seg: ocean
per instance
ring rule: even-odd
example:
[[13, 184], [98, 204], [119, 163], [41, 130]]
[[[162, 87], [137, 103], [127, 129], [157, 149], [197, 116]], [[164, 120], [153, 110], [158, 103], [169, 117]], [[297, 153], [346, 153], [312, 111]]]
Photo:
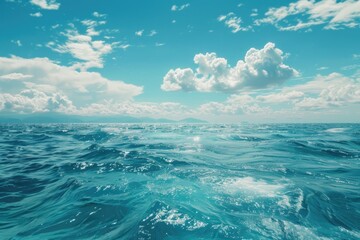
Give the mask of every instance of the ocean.
[[0, 129], [0, 239], [222, 239], [360, 239], [360, 124], [245, 124], [239, 125], [203, 124], [1, 124]]

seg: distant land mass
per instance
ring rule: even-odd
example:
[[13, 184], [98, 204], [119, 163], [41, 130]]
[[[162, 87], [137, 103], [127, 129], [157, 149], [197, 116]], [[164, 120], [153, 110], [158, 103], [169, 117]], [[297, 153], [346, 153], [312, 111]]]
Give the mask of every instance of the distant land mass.
[[135, 117], [128, 116], [124, 115], [108, 116], [91, 116], [69, 115], [57, 113], [35, 113], [33, 114], [0, 114], [0, 123], [207, 123], [209, 122], [200, 119], [192, 118], [187, 118], [177, 121], [164, 118]]

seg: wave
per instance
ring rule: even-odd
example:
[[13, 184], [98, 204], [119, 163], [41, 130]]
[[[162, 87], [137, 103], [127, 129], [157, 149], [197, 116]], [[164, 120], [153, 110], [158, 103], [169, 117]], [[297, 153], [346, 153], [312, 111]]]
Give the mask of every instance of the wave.
[[238, 125], [136, 124], [81, 124], [15, 125], [0, 125], [0, 230], [2, 239], [66, 239], [70, 238], [109, 239], [360, 239], [360, 216], [359, 212], [360, 188], [358, 178], [360, 170], [359, 124], [296, 124]]

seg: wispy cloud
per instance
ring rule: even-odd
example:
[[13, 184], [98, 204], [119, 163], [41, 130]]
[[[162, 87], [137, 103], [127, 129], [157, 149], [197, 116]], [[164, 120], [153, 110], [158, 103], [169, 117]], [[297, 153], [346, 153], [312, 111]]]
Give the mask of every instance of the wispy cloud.
[[31, 13], [30, 16], [35, 17], [42, 17], [43, 16], [41, 12], [37, 12], [35, 13]]
[[13, 80], [20, 80], [28, 78], [31, 78], [32, 76], [33, 75], [19, 73], [15, 72], [14, 73], [10, 73], [5, 75], [0, 76], [0, 79]]
[[56, 0], [31, 0], [30, 2], [34, 5], [35, 5], [43, 9], [48, 10], [58, 10], [60, 6], [60, 3], [56, 2]]
[[326, 70], [329, 68], [324, 66], [322, 67], [317, 68], [317, 70], [321, 71]]
[[144, 32], [144, 29], [142, 29], [140, 30], [135, 32], [135, 35], [138, 36], [142, 36]]
[[81, 33], [78, 29], [74, 24], [69, 24], [69, 28], [60, 34], [66, 37], [65, 43], [61, 43], [52, 41], [47, 44], [47, 48], [48, 47], [57, 52], [62, 53], [67, 53], [71, 54], [74, 58], [81, 61], [73, 65], [73, 67], [82, 69], [83, 70], [96, 67], [97, 68], [102, 68], [104, 64], [104, 56], [110, 53], [116, 48], [126, 49], [131, 46], [128, 44], [117, 42], [107, 42], [111, 38], [101, 37], [102, 30], [97, 30], [97, 27], [107, 24], [105, 20], [91, 20], [89, 19], [81, 21], [81, 24], [86, 27], [85, 33]]
[[252, 9], [252, 13], [250, 15], [251, 17], [255, 17], [258, 16], [258, 9], [254, 8], [256, 9]]
[[236, 16], [233, 12], [231, 12], [226, 15], [222, 15], [218, 17], [218, 21], [220, 22], [224, 22], [225, 25], [229, 28], [230, 28], [233, 33], [236, 33], [240, 31], [247, 31], [251, 28], [249, 27], [243, 27], [242, 24], [242, 20], [241, 18]]
[[299, 0], [296, 2], [290, 3], [289, 5], [276, 8], [271, 8], [265, 13], [265, 17], [255, 21], [255, 25], [270, 24], [274, 25], [277, 28], [282, 31], [295, 31], [309, 28], [313, 26], [320, 25], [324, 27], [324, 29], [330, 29], [353, 28], [359, 26], [360, 10], [360, 1], [346, 0], [338, 2], [335, 0], [322, 0], [318, 1], [310, 0]]
[[172, 11], [182, 11], [187, 8], [190, 7], [190, 4], [188, 3], [178, 6], [179, 5], [172, 5], [171, 10]]
[[155, 45], [156, 47], [160, 47], [165, 45], [165, 43], [160, 43], [156, 42]]
[[94, 11], [96, 12], [93, 12], [93, 16], [99, 18], [105, 18], [106, 16], [106, 14], [102, 14], [98, 12]]
[[155, 30], [151, 30], [149, 34], [147, 35], [151, 37], [156, 35], [158, 32]]
[[19, 40], [12, 40], [11, 42], [15, 44], [19, 47], [23, 46], [22, 45], [22, 42]]
[[360, 54], [353, 54], [353, 58], [356, 59], [360, 59]]

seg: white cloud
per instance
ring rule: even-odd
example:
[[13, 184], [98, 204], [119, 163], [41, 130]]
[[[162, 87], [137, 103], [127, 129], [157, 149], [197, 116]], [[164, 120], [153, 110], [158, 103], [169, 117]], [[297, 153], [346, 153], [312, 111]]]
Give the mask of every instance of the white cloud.
[[[40, 58], [26, 59], [13, 56], [10, 58], [0, 57], [0, 112], [30, 113], [41, 112], [56, 112], [68, 114], [89, 115], [127, 115], [160, 118], [158, 117], [177, 118], [181, 118], [193, 116], [193, 111], [180, 103], [168, 102], [155, 103], [153, 102], [136, 102], [132, 98], [142, 93], [142, 87], [130, 84], [117, 80], [110, 80], [103, 77], [98, 73], [94, 72], [81, 72], [77, 71], [72, 68], [59, 65], [46, 58]], [[11, 79], [17, 81], [8, 81]]]
[[35, 13], [31, 13], [30, 16], [35, 17], [42, 17], [43, 16], [41, 12], [37, 12]]
[[258, 100], [262, 102], [271, 103], [280, 103], [287, 102], [295, 100], [297, 100], [304, 97], [304, 93], [300, 91], [293, 90], [291, 91], [283, 91], [279, 93], [270, 94], [266, 95], [261, 95], [256, 98]]
[[135, 32], [136, 37], [137, 36], [142, 36], [144, 32], [144, 29], [141, 30]]
[[215, 53], [197, 54], [194, 58], [194, 62], [199, 66], [195, 71], [189, 68], [181, 69], [172, 69], [165, 75], [161, 88], [166, 91], [176, 91], [180, 90], [189, 91], [197, 91], [208, 92], [212, 91], [233, 92], [242, 91], [246, 89], [258, 89], [281, 84], [292, 77], [299, 75], [297, 71], [283, 63], [285, 57], [282, 51], [275, 47], [274, 43], [268, 43], [260, 50], [253, 48], [247, 51], [244, 60], [239, 60], [235, 67], [230, 67], [225, 58], [218, 58]]
[[344, 76], [338, 73], [332, 73], [326, 76], [320, 75], [316, 76], [313, 80], [306, 82], [306, 83], [283, 88], [280, 92], [257, 96], [256, 99], [258, 102], [273, 103], [291, 103], [296, 110], [315, 110], [347, 105], [355, 103], [360, 103], [360, 83], [355, 77], [353, 78]]
[[34, 5], [36, 5], [41, 8], [47, 10], [58, 10], [60, 6], [60, 3], [57, 3], [56, 0], [31, 0], [30, 2]]
[[83, 108], [78, 109], [78, 114], [85, 115], [94, 115], [98, 114], [105, 115], [126, 115], [146, 117], [153, 117], [157, 118], [162, 117], [167, 117], [174, 118], [174, 116], [186, 116], [192, 113], [192, 111], [182, 104], [171, 102], [156, 103], [150, 102], [142, 102], [128, 101], [119, 103], [111, 101], [107, 101], [102, 103], [95, 103]]
[[353, 78], [344, 76], [338, 73], [333, 73], [324, 76], [322, 75], [318, 75], [312, 80], [302, 84], [295, 85], [291, 87], [284, 87], [280, 92], [256, 96], [256, 101], [264, 103], [290, 103], [297, 110], [315, 110], [328, 108], [356, 103], [360, 103], [360, 82], [354, 76]]
[[[66, 41], [63, 45], [52, 41], [47, 44], [47, 47], [51, 48], [54, 51], [61, 53], [67, 53], [71, 54], [75, 58], [81, 61], [76, 63], [73, 66], [82, 70], [86, 70], [90, 68], [102, 68], [104, 64], [104, 57], [112, 52], [116, 48], [126, 49], [131, 45], [125, 44], [120, 44], [120, 42], [106, 42], [107, 38], [101, 39], [100, 35], [101, 31], [98, 31], [94, 28], [107, 23], [103, 20], [99, 21], [93, 20], [81, 20], [82, 25], [86, 27], [86, 33], [80, 33], [74, 24], [70, 24], [70, 29], [68, 29], [61, 34], [66, 37]], [[98, 38], [97, 40], [94, 38]]]
[[19, 80], [33, 77], [32, 75], [28, 75], [20, 73], [19, 73], [13, 72], [15, 73], [11, 73], [4, 75], [0, 76], [0, 79], [15, 80]]
[[290, 3], [289, 5], [276, 8], [271, 8], [265, 13], [265, 17], [254, 22], [257, 26], [265, 23], [272, 24], [282, 31], [296, 31], [300, 29], [305, 29], [317, 25], [323, 25], [325, 29], [331, 29], [352, 28], [359, 26], [360, 10], [360, 1], [352, 0], [346, 0], [338, 2], [335, 0], [322, 0], [318, 1], [312, 0], [299, 0], [296, 2]]
[[[116, 80], [110, 80], [103, 77], [98, 73], [94, 72], [80, 72], [75, 70], [71, 67], [67, 67], [59, 65], [46, 58], [39, 58], [27, 59], [13, 56], [10, 58], [0, 57], [0, 87], [2, 99], [2, 106], [14, 106], [14, 111], [19, 108], [23, 101], [25, 110], [29, 111], [29, 106], [32, 106], [33, 111], [44, 111], [45, 108], [49, 110], [49, 106], [45, 102], [56, 105], [56, 101], [60, 102], [64, 101], [66, 102], [70, 101], [76, 108], [80, 108], [105, 101], [112, 101], [118, 103], [132, 100], [133, 97], [142, 93], [142, 87], [126, 83]], [[28, 90], [33, 92], [33, 95], [25, 94]], [[18, 81], [9, 81], [9, 79], [15, 79]], [[69, 101], [61, 100], [59, 99], [66, 99]]]
[[249, 27], [243, 27], [241, 26], [242, 22], [241, 18], [236, 16], [233, 12], [231, 12], [226, 15], [222, 15], [218, 17], [218, 21], [220, 22], [224, 22], [224, 24], [229, 28], [233, 30], [230, 30], [234, 33], [236, 33], [240, 31], [247, 31], [251, 28]]
[[151, 37], [156, 35], [157, 33], [157, 31], [155, 30], [151, 30], [148, 36], [150, 36]]
[[74, 113], [76, 108], [74, 107], [72, 103], [67, 97], [62, 95], [58, 93], [53, 93], [47, 94], [43, 92], [39, 91], [35, 89], [29, 89], [21, 91], [19, 94], [10, 94], [6, 93], [4, 94], [0, 94], [0, 111], [9, 112], [25, 113], [42, 112], [55, 112], [70, 113]]
[[160, 43], [156, 42], [155, 45], [156, 47], [160, 47], [165, 45], [165, 43]]
[[216, 102], [211, 102], [204, 104], [199, 107], [199, 111], [205, 114], [227, 114], [234, 115], [251, 114], [264, 113], [270, 110], [267, 108], [261, 107], [256, 103], [256, 99], [249, 95], [231, 95], [224, 103]]
[[[339, 114], [344, 109], [357, 109], [360, 103], [360, 84], [359, 79], [344, 76], [338, 73], [333, 73], [326, 76], [319, 75], [312, 80], [305, 83], [283, 88], [276, 92], [266, 93], [238, 94], [234, 94], [229, 97], [223, 102], [211, 102], [201, 105], [197, 111], [204, 115], [211, 116], [216, 118], [222, 116], [233, 116], [240, 115], [250, 117], [261, 116], [267, 119], [271, 117], [276, 121], [281, 121], [282, 118], [293, 119], [303, 119], [300, 121], [308, 121], [310, 116], [313, 119], [321, 119], [320, 115], [326, 116], [333, 114]], [[341, 114], [350, 114], [347, 110]]]
[[314, 80], [302, 85], [293, 87], [294, 89], [298, 89], [307, 93], [307, 97], [300, 101], [295, 104], [296, 107], [302, 109], [319, 109], [328, 108], [336, 106], [341, 106], [353, 103], [360, 103], [360, 83], [358, 80], [346, 77], [338, 73], [332, 73], [327, 76], [323, 76], [319, 75]]
[[360, 69], [360, 64], [353, 64], [349, 65], [341, 67], [341, 70], [347, 71], [356, 69]]
[[130, 47], [132, 46], [129, 44], [119, 44], [121, 45], [117, 45], [117, 49], [118, 48], [125, 50], [129, 48]]
[[52, 29], [56, 29], [60, 27], [62, 25], [58, 24], [53, 25], [51, 27]]
[[93, 11], [93, 16], [98, 18], [102, 18], [106, 17], [106, 14], [100, 14], [100, 13], [95, 11], [94, 13]]
[[357, 60], [358, 59], [360, 59], [360, 54], [353, 54], [353, 58]]
[[172, 11], [181, 11], [191, 6], [189, 5], [191, 4], [187, 3], [179, 6], [175, 5], [172, 5], [171, 10]]
[[19, 47], [23, 46], [22, 45], [21, 41], [19, 40], [12, 40], [11, 42], [15, 44]]
[[[140, 30], [135, 32], [135, 35], [139, 37], [140, 37], [144, 36], [145, 32], [145, 30], [143, 29]], [[156, 35], [158, 32], [156, 30], [153, 30], [149, 31], [147, 35], [148, 37], [152, 37]]]
[[318, 67], [317, 70], [321, 71], [326, 70], [329, 68], [325, 66], [321, 67]]
[[95, 30], [95, 27], [106, 24], [106, 21], [102, 20], [103, 21], [89, 20], [88, 19], [86, 20], [81, 21], [82, 24], [87, 27], [86, 32], [88, 36], [96, 36], [100, 35], [100, 32]]
[[252, 13], [250, 15], [251, 17], [255, 17], [258, 16], [258, 9], [254, 8], [256, 9], [252, 9]]

